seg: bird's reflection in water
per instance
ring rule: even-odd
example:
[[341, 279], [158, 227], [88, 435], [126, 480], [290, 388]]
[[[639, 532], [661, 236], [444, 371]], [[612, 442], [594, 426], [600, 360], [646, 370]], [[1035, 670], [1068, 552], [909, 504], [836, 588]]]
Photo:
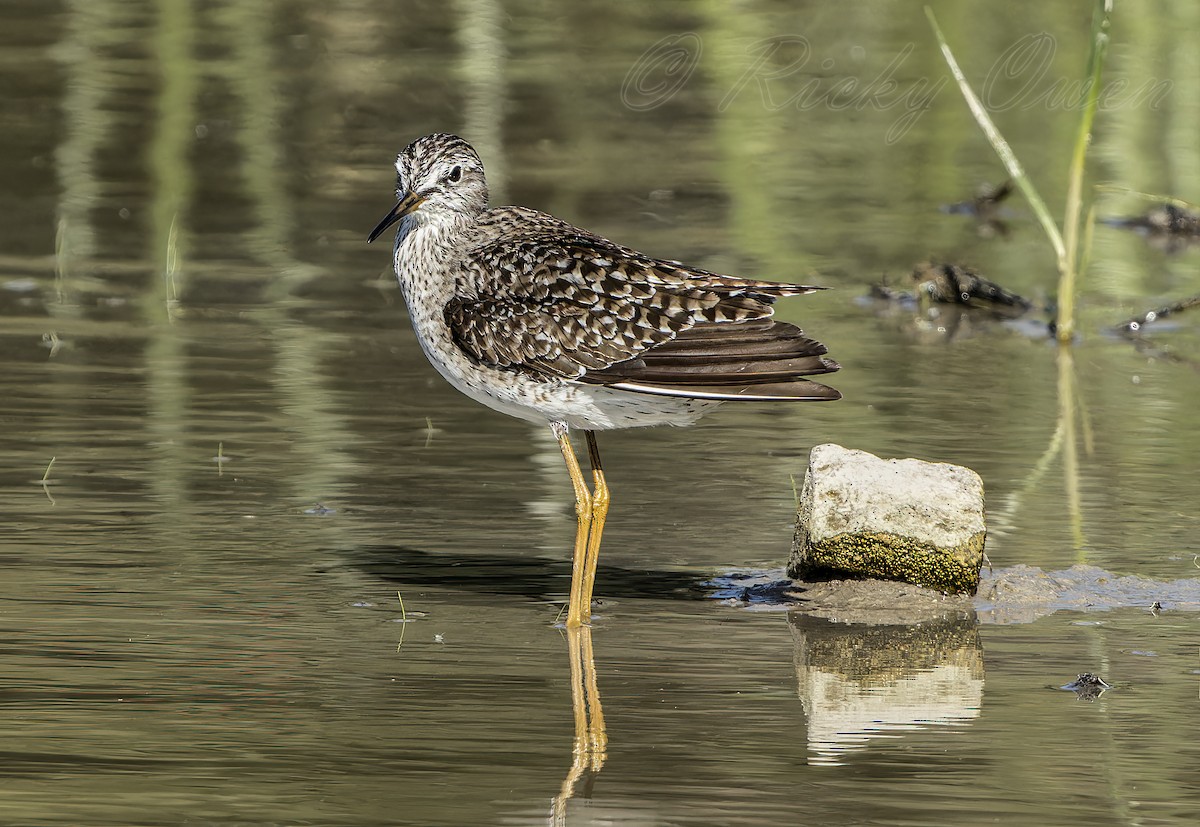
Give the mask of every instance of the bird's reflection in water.
[[567, 805], [587, 772], [585, 795], [589, 794], [590, 782], [603, 766], [606, 758], [607, 737], [599, 693], [590, 626], [563, 629], [567, 641], [570, 661], [574, 739], [571, 765], [562, 783], [559, 794], [553, 800], [551, 825], [566, 825]]

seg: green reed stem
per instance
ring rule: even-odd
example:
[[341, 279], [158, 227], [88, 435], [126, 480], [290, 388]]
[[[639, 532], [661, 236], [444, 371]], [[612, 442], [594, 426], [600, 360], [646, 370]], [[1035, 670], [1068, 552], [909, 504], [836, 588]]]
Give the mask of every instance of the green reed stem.
[[1088, 67], [1087, 90], [1069, 170], [1066, 210], [1064, 220], [1066, 260], [1060, 262], [1059, 269], [1057, 336], [1061, 342], [1070, 341], [1074, 330], [1075, 285], [1080, 253], [1078, 240], [1081, 227], [1083, 181], [1087, 150], [1091, 140], [1091, 131], [1099, 100], [1101, 75], [1109, 37], [1110, 18], [1114, 0], [1099, 0], [1094, 17]]
[[1017, 158], [1014, 152], [997, 128], [962, 72], [938, 24], [931, 8], [926, 5], [925, 12], [946, 61], [973, 116], [1018, 187], [1026, 198], [1043, 228], [1060, 262], [1066, 260], [1064, 240], [1043, 200]]
[[963, 74], [938, 24], [931, 8], [925, 6], [925, 12], [946, 61], [973, 116], [1018, 187], [1024, 194], [1055, 252], [1059, 274], [1057, 335], [1060, 342], [1069, 342], [1073, 334], [1076, 282], [1081, 255], [1086, 260], [1086, 251], [1080, 251], [1080, 231], [1084, 230], [1084, 244], [1090, 244], [1091, 233], [1081, 226], [1085, 161], [1100, 94], [1100, 80], [1109, 38], [1110, 21], [1114, 0], [1098, 0], [1093, 22], [1085, 98], [1070, 164], [1063, 231], [1059, 230], [1045, 204], [1008, 143], [999, 131]]

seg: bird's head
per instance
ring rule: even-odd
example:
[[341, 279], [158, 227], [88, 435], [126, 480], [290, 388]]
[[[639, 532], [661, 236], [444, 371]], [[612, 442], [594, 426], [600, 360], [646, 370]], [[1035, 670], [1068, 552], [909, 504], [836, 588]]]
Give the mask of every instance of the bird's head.
[[458, 136], [442, 133], [436, 133], [416, 139], [397, 156], [397, 203], [369, 235], [368, 242], [373, 241], [389, 227], [411, 213], [420, 222], [443, 221], [457, 217], [473, 217], [487, 208], [488, 194], [483, 165], [478, 155], [470, 144]]

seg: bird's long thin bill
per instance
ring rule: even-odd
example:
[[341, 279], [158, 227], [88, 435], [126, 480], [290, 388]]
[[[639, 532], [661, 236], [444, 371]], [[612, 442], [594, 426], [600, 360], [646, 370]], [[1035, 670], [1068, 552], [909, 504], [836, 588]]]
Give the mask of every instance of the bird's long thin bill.
[[425, 198], [414, 193], [410, 192], [403, 197], [369, 234], [367, 242], [371, 243], [386, 230], [406, 215], [418, 208]]

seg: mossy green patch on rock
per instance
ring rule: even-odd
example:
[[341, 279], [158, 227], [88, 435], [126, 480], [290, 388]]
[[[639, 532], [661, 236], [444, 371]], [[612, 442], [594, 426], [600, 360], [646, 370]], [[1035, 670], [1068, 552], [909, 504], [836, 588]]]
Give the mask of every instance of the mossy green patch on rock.
[[878, 532], [840, 534], [816, 543], [808, 543], [806, 549], [794, 558], [788, 570], [789, 576], [800, 579], [848, 576], [902, 581], [952, 593], [975, 594], [979, 581], [979, 572], [985, 537], [983, 531], [973, 535], [960, 547], [940, 548], [913, 538]]

